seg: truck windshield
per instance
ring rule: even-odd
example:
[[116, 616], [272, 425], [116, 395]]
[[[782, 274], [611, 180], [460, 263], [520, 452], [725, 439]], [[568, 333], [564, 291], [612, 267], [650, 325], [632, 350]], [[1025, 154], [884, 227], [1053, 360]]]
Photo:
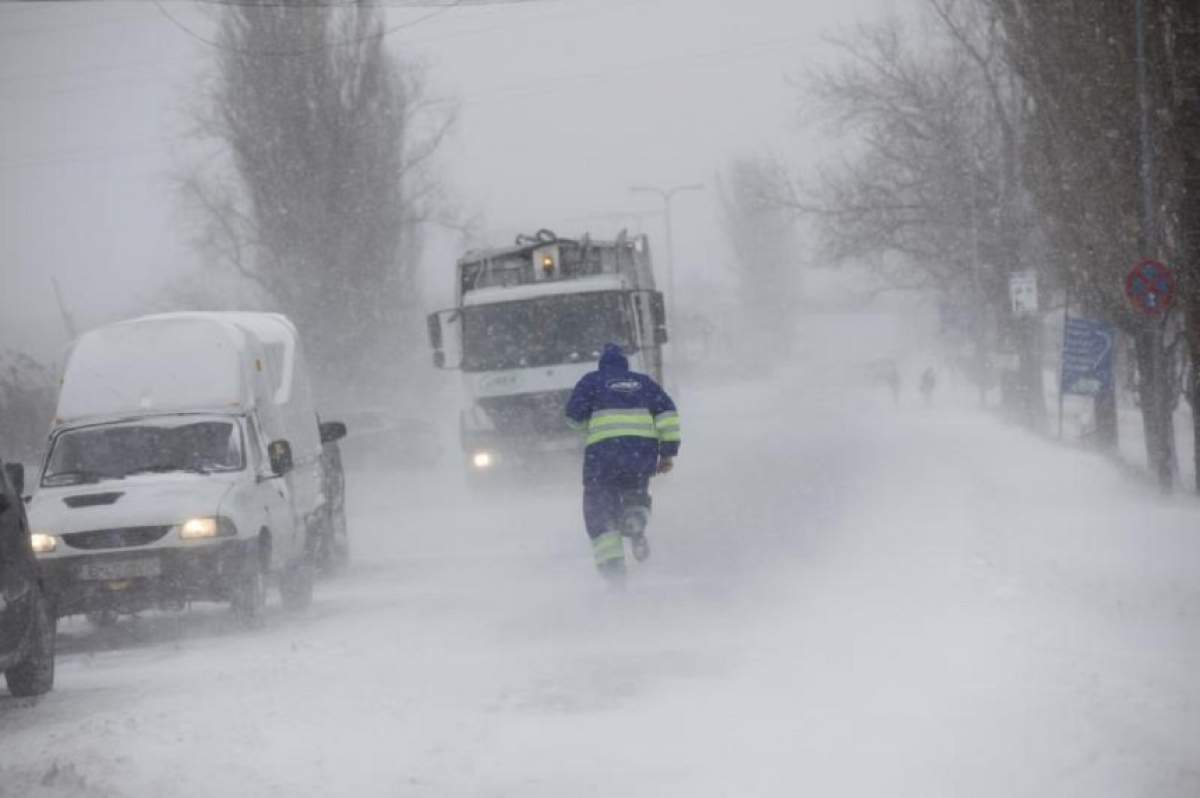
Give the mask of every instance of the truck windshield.
[[630, 352], [634, 339], [632, 313], [624, 292], [593, 292], [584, 294], [557, 295], [526, 300], [471, 306], [464, 309], [463, 330], [463, 370], [479, 371], [531, 367], [588, 361], [598, 358], [604, 343], [615, 342]]
[[245, 466], [240, 426], [232, 419], [197, 419], [193, 417], [176, 417], [168, 419], [152, 419], [84, 427], [65, 431], [55, 438], [42, 481], [43, 486], [65, 485], [120, 478], [137, 473], [154, 473], [185, 471], [205, 474], [216, 471], [237, 471]]

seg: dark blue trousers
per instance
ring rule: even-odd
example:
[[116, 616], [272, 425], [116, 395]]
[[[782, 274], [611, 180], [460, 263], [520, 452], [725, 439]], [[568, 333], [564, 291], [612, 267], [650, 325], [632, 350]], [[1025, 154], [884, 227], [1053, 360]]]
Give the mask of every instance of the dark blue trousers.
[[626, 477], [601, 481], [593, 480], [584, 483], [583, 512], [587, 533], [592, 540], [609, 531], [620, 532], [622, 520], [627, 508], [639, 507], [649, 511], [652, 503], [648, 489], [649, 477], [633, 475]]

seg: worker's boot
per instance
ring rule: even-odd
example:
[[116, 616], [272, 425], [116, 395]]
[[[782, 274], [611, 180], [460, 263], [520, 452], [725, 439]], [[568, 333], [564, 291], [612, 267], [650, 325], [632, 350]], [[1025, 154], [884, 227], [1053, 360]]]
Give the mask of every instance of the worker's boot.
[[618, 532], [611, 530], [598, 536], [592, 540], [593, 554], [598, 571], [610, 584], [623, 585], [625, 574], [625, 562], [623, 538]]
[[645, 534], [650, 515], [649, 508], [642, 506], [630, 506], [625, 509], [622, 519], [622, 535], [631, 539], [631, 547], [634, 558], [640, 562], [645, 561], [650, 556], [650, 549]]

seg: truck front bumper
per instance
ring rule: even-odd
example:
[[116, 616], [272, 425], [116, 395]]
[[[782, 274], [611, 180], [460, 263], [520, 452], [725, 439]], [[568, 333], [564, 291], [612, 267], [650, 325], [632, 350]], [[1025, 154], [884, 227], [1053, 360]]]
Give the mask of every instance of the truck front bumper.
[[527, 440], [494, 436], [474, 436], [464, 447], [467, 468], [480, 473], [521, 470], [535, 470], [541, 468], [557, 469], [570, 464], [578, 465], [582, 462], [583, 440], [581, 435], [574, 434], [569, 437], [541, 438]]

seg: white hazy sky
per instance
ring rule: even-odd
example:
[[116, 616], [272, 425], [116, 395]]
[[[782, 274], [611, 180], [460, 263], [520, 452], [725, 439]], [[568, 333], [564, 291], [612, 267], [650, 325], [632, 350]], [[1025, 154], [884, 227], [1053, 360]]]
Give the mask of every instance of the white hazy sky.
[[[658, 246], [663, 238], [660, 217], [616, 219], [609, 214], [657, 211], [657, 200], [628, 193], [630, 184], [706, 183], [706, 193], [680, 196], [675, 205], [676, 259], [682, 292], [693, 274], [720, 275], [724, 259], [712, 176], [733, 154], [774, 151], [803, 162], [818, 132], [802, 126], [797, 94], [785, 81], [822, 57], [821, 34], [909, 6], [912, 0], [549, 0], [528, 3], [453, 8], [388, 36], [391, 49], [427, 62], [434, 95], [460, 99], [460, 124], [442, 154], [442, 165], [463, 207], [480, 215], [498, 244], [517, 231], [548, 227], [573, 235], [589, 228], [599, 235], [643, 224]], [[5, 278], [3, 331], [8, 343], [52, 353], [64, 342], [49, 278], [57, 276], [69, 304], [85, 326], [137, 310], [176, 274], [196, 266], [170, 178], [197, 155], [186, 134], [197, 77], [210, 67], [213, 50], [176, 27], [150, 2], [68, 2], [0, 5], [0, 260]], [[431, 305], [448, 300], [456, 242], [444, 237], [431, 245], [424, 270]], [[170, 2], [169, 11], [202, 36], [212, 31], [214, 8], [208, 3]], [[388, 23], [396, 26], [429, 14], [429, 9], [392, 8], [388, 8]]]

